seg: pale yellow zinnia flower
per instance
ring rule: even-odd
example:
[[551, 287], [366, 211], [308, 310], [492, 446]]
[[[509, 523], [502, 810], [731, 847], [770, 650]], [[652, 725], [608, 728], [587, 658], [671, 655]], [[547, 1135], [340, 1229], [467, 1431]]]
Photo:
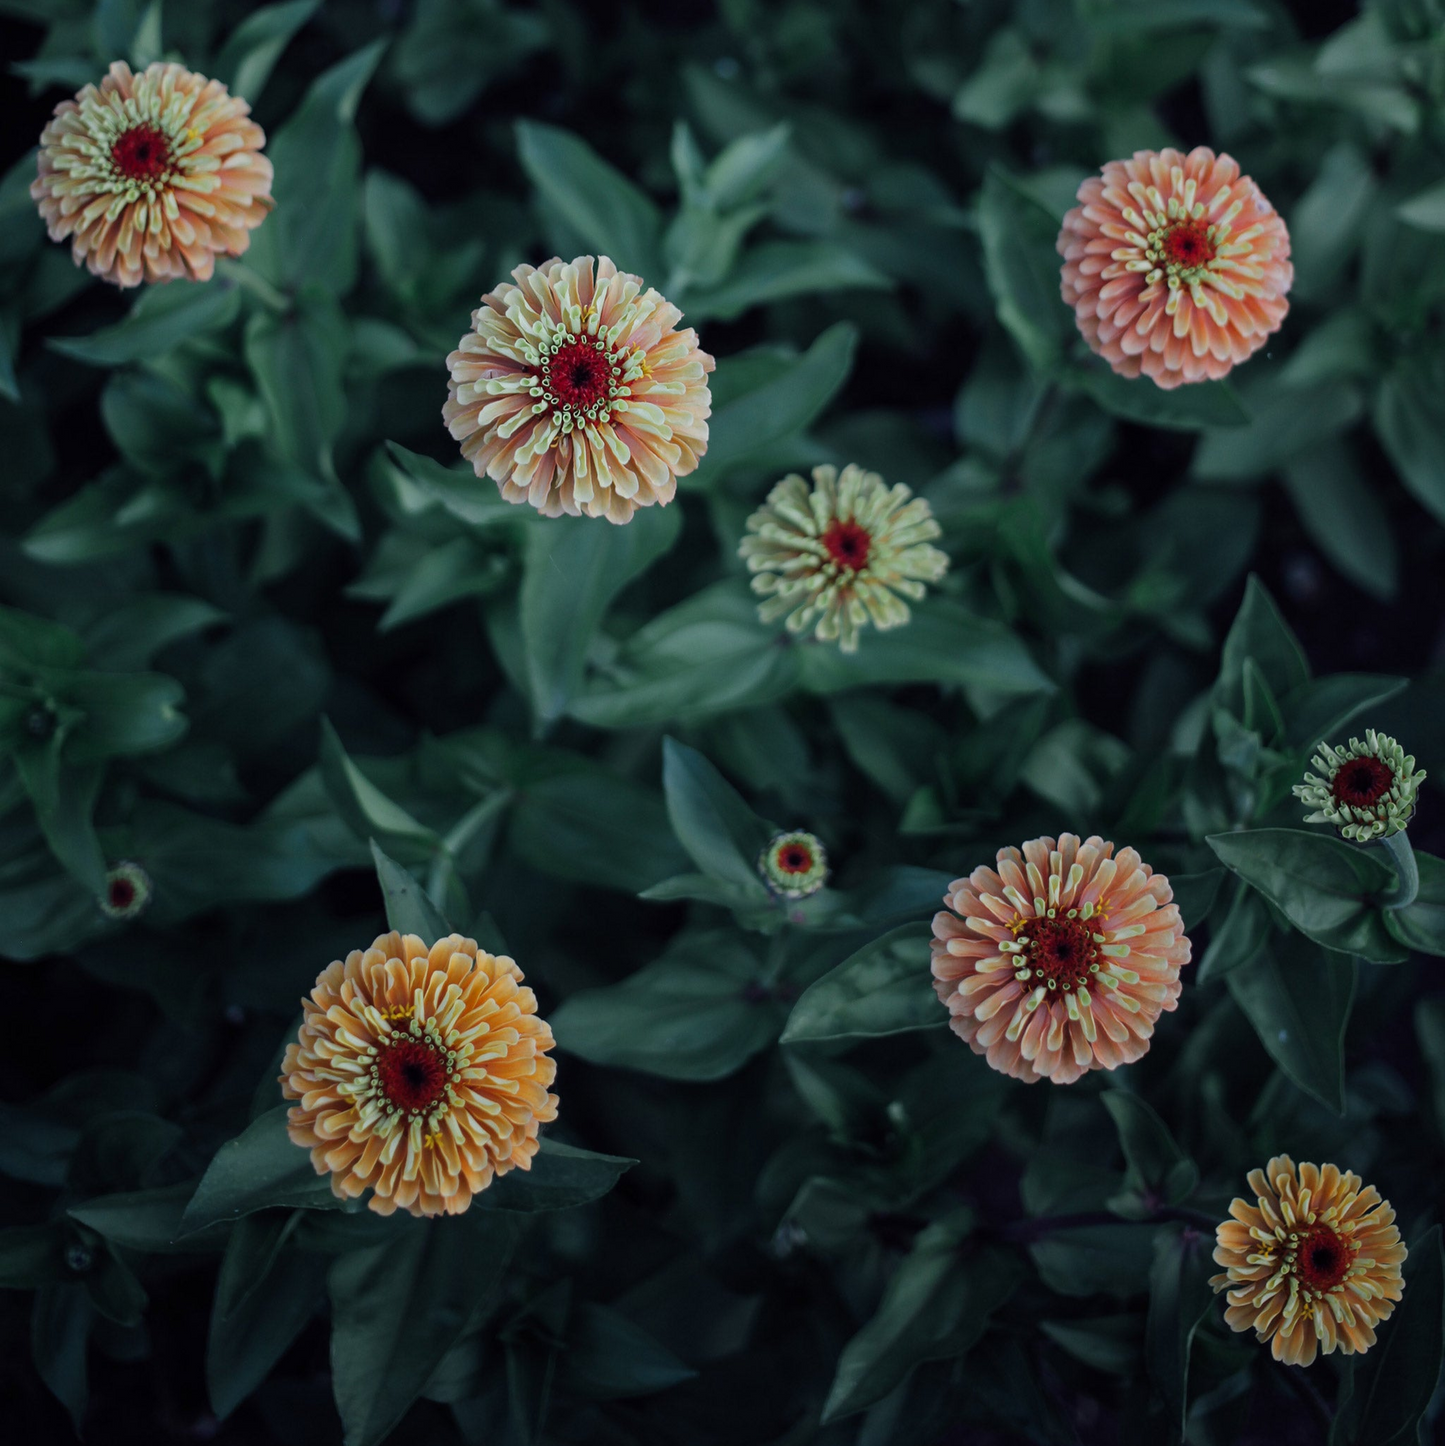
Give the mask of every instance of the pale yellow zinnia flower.
[[537, 267], [522, 264], [512, 274], [516, 284], [504, 283], [486, 295], [472, 317], [472, 328], [448, 359], [451, 381], [443, 418], [477, 475], [493, 478], [507, 502], [528, 503], [547, 516], [583, 514], [625, 524], [637, 508], [671, 502], [678, 478], [694, 471], [707, 447], [711, 397], [706, 378], [715, 366], [691, 329], [677, 330], [682, 313], [637, 276], [619, 271], [608, 257], [583, 256], [567, 263], [556, 257]]
[[284, 1096], [301, 1102], [288, 1113], [291, 1140], [310, 1149], [316, 1173], [330, 1175], [333, 1192], [343, 1199], [371, 1190], [370, 1209], [386, 1215], [400, 1207], [423, 1216], [461, 1213], [496, 1176], [517, 1167], [528, 1169], [538, 1148], [538, 1126], [556, 1118], [557, 1098], [547, 1091], [555, 1076], [551, 1027], [536, 1015], [536, 998], [513, 959], [482, 952], [474, 940], [453, 934], [427, 947], [419, 937], [392, 932], [324, 969], [305, 1005], [299, 1040], [286, 1050], [281, 1080]]
[[1246, 1177], [1257, 1201], [1232, 1200], [1229, 1220], [1219, 1223], [1214, 1260], [1226, 1270], [1210, 1280], [1216, 1292], [1228, 1290], [1225, 1320], [1236, 1333], [1253, 1328], [1260, 1343], [1269, 1342], [1274, 1358], [1292, 1364], [1311, 1365], [1319, 1351], [1365, 1352], [1376, 1342], [1375, 1326], [1390, 1316], [1403, 1293], [1402, 1266], [1408, 1252], [1394, 1223], [1394, 1213], [1375, 1188], [1333, 1165], [1296, 1164], [1283, 1154]]
[[30, 189], [54, 241], [70, 238], [74, 260], [108, 282], [124, 287], [176, 278], [209, 279], [217, 254], [239, 255], [249, 247], [249, 234], [272, 209], [270, 161], [260, 154], [266, 135], [250, 118], [247, 101], [230, 95], [225, 86], [172, 63], [155, 62], [138, 75], [118, 60], [98, 85], [86, 85], [73, 100], [61, 101], [41, 136], [37, 177]]

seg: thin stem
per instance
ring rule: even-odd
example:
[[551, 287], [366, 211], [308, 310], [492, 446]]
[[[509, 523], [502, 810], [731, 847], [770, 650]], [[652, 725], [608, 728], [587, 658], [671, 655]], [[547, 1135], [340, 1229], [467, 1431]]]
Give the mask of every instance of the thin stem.
[[1389, 853], [1397, 875], [1397, 883], [1395, 889], [1381, 899], [1381, 907], [1387, 910], [1397, 910], [1407, 907], [1415, 901], [1419, 888], [1419, 875], [1417, 862], [1407, 832], [1403, 830], [1380, 839], [1380, 845]]
[[1275, 1364], [1279, 1367], [1292, 1390], [1307, 1404], [1322, 1430], [1323, 1439], [1327, 1439], [1333, 1422], [1333, 1413], [1322, 1395], [1309, 1379], [1305, 1368], [1276, 1360]]
[[291, 301], [287, 296], [242, 262], [232, 258], [219, 258], [216, 263], [216, 273], [248, 290], [268, 309], [278, 314], [284, 314], [291, 310]]

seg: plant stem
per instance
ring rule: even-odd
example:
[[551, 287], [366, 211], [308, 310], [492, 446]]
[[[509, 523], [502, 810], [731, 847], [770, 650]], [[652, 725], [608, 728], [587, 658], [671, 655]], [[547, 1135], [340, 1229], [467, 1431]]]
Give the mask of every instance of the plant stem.
[[1324, 1398], [1308, 1378], [1304, 1367], [1290, 1365], [1280, 1361], [1276, 1361], [1290, 1387], [1308, 1406], [1320, 1425], [1324, 1438], [1328, 1438], [1333, 1421], [1333, 1413]]
[[1380, 900], [1381, 906], [1387, 910], [1396, 910], [1404, 908], [1413, 903], [1418, 895], [1419, 883], [1418, 865], [1407, 832], [1403, 830], [1380, 840], [1380, 845], [1389, 853], [1397, 875], [1397, 886]]

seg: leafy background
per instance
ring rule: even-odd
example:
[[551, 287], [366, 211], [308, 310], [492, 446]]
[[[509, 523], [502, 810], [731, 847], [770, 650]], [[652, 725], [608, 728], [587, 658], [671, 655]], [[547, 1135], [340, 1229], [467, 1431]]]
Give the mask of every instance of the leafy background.
[[[6, 1035], [0, 1058], [0, 1411], [25, 1439], [123, 1442], [730, 1443], [1424, 1443], [1441, 1411], [1440, 1183], [1445, 1162], [1445, 862], [1445, 632], [1445, 7], [1437, 0], [857, 0], [333, 1], [280, 4], [1, 0], [5, 168], [0, 203], [0, 908]], [[502, 1182], [465, 1218], [426, 1224], [340, 1211], [282, 1132], [275, 1063], [313, 976], [390, 919], [423, 932], [447, 922], [520, 960], [559, 1036], [561, 1116], [531, 1177]], [[458, 465], [439, 418], [449, 351], [478, 296], [522, 260], [601, 250], [666, 290], [717, 357], [711, 451], [673, 505], [618, 528], [512, 510]], [[1067, 828], [1134, 844], [1174, 878], [1196, 948], [1181, 1003], [1140, 1065], [1063, 1090], [993, 1076], [939, 1023], [923, 943], [944, 882], [1023, 838]], [[1234, 153], [1290, 221], [1298, 278], [1282, 335], [1227, 383], [1169, 393], [1115, 379], [1082, 351], [1058, 294], [1053, 235], [1080, 177], [1135, 147], [1207, 143]], [[26, 191], [49, 108], [116, 59], [164, 55], [232, 83], [268, 130], [278, 204], [244, 260], [208, 283], [118, 295], [47, 243]], [[1207, 1289], [1210, 1223], [1274, 1150], [1357, 1169], [1393, 1201], [1412, 1251], [1405, 1303], [1368, 1357], [1289, 1371], [1225, 1328]], [[759, 627], [734, 550], [746, 515], [784, 470], [857, 459], [930, 498], [954, 567], [910, 627], [845, 657]], [[1374, 725], [1396, 733], [1431, 772], [1412, 835], [1422, 855], [1422, 901], [1388, 917], [1370, 901], [1392, 878], [1381, 857], [1304, 829], [1289, 791], [1318, 736]], [[836, 866], [831, 889], [786, 914], [758, 886], [750, 864], [771, 823], [819, 832]], [[93, 902], [106, 863], [139, 860], [157, 888], [142, 920], [112, 925]]]

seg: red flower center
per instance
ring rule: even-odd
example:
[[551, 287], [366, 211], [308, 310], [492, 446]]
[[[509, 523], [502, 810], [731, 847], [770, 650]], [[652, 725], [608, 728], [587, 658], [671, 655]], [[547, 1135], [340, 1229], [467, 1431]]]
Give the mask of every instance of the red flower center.
[[871, 547], [871, 537], [867, 529], [853, 520], [837, 520], [827, 529], [821, 539], [830, 556], [841, 568], [851, 571], [861, 571], [867, 564]]
[[1326, 1294], [1345, 1279], [1354, 1260], [1355, 1250], [1343, 1240], [1328, 1226], [1321, 1224], [1310, 1229], [1298, 1243], [1295, 1259], [1295, 1272], [1302, 1286]]
[[1042, 918], [1026, 921], [1021, 933], [1031, 946], [1027, 959], [1033, 971], [1042, 971], [1044, 978], [1041, 982], [1054, 981], [1059, 988], [1068, 991], [1088, 982], [1092, 966], [1098, 962], [1097, 949], [1088, 926], [1078, 921]]
[[1205, 221], [1189, 219], [1176, 222], [1165, 234], [1163, 245], [1166, 260], [1186, 269], [1205, 265], [1215, 257], [1215, 247], [1208, 234], [1208, 226]]
[[1369, 808], [1376, 804], [1389, 793], [1395, 778], [1393, 770], [1379, 759], [1372, 757], [1358, 757], [1345, 762], [1337, 771], [1331, 785], [1331, 791], [1339, 804], [1361, 808]]
[[378, 1070], [381, 1086], [388, 1100], [400, 1110], [409, 1114], [425, 1112], [443, 1095], [447, 1081], [446, 1062], [430, 1045], [409, 1037], [403, 1037], [383, 1051], [378, 1062]]
[[813, 867], [813, 859], [810, 851], [801, 844], [790, 844], [780, 851], [777, 858], [778, 865], [784, 872], [792, 874], [807, 872]]
[[579, 339], [567, 343], [554, 354], [544, 368], [544, 377], [551, 393], [561, 405], [584, 412], [606, 396], [611, 378], [611, 369], [605, 356], [592, 341]]
[[125, 178], [138, 181], [156, 180], [165, 175], [171, 166], [171, 151], [169, 141], [158, 128], [149, 124], [140, 124], [129, 129], [120, 135], [112, 145], [111, 154], [113, 162]]
[[108, 891], [108, 897], [110, 905], [113, 909], [120, 910], [128, 909], [134, 902], [136, 897], [136, 889], [134, 884], [130, 879], [122, 877], [111, 880]]

